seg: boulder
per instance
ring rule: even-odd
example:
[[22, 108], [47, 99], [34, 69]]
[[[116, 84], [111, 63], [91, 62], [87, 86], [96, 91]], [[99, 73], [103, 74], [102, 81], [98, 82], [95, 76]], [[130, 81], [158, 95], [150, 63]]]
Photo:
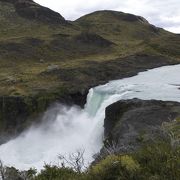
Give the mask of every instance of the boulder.
[[119, 152], [130, 152], [135, 150], [142, 145], [143, 141], [144, 142], [150, 141], [157, 138], [164, 138], [165, 134], [164, 135], [163, 123], [169, 123], [173, 122], [176, 118], [180, 116], [180, 103], [176, 102], [169, 102], [153, 100], [144, 100], [134, 99], [130, 100], [122, 100], [115, 103], [106, 108], [106, 117], [104, 122], [105, 134], [105, 139], [116, 144], [117, 150]]
[[51, 72], [59, 69], [59, 66], [57, 65], [49, 65], [47, 68], [46, 72]]

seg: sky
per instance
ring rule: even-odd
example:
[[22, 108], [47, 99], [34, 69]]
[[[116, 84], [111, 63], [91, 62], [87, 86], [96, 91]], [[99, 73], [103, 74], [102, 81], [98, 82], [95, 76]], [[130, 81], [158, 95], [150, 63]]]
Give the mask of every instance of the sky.
[[74, 20], [86, 14], [99, 10], [113, 10], [120, 11], [128, 13], [130, 13], [142, 16], [147, 19], [150, 23], [175, 33], [180, 33], [180, 0], [33, 0], [36, 2], [51, 9], [60, 13], [65, 19], [70, 20]]

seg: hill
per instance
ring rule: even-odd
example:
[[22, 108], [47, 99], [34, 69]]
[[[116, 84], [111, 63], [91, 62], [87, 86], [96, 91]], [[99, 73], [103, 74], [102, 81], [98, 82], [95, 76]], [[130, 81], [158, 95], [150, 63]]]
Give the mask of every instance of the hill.
[[32, 119], [45, 110], [49, 105], [56, 100], [67, 103], [76, 103], [84, 106], [87, 90], [91, 87], [115, 79], [134, 75], [138, 72], [151, 68], [171, 64], [175, 64], [180, 62], [180, 36], [166, 31], [161, 28], [155, 27], [142, 17], [121, 12], [109, 11], [98, 11], [82, 17], [72, 22], [66, 20], [59, 14], [30, 0], [0, 0], [0, 80], [1, 84], [0, 93], [0, 129], [2, 133], [7, 132], [12, 135], [20, 132], [30, 124]]

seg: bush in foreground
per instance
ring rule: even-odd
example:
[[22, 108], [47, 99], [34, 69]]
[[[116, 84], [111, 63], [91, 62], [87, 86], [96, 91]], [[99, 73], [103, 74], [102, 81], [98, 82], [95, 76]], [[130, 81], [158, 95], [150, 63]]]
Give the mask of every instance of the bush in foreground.
[[82, 175], [74, 171], [74, 170], [70, 168], [60, 167], [62, 168], [55, 166], [45, 165], [44, 170], [42, 170], [40, 174], [35, 177], [34, 180], [78, 180]]

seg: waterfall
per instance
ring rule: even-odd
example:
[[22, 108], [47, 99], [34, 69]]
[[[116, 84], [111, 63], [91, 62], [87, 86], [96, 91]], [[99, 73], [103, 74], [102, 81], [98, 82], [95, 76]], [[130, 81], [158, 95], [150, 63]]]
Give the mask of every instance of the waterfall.
[[152, 99], [174, 101], [180, 102], [180, 65], [176, 65], [172, 66], [167, 66], [150, 70], [145, 72], [140, 73], [136, 76], [119, 80], [112, 81], [104, 85], [98, 86], [89, 90], [89, 93], [87, 97], [87, 101], [84, 110], [77, 106], [70, 107], [58, 104], [48, 110], [44, 115], [41, 126], [33, 126], [28, 130], [24, 132], [16, 138], [0, 146], [0, 157], [5, 164], [9, 166], [13, 166], [21, 170], [25, 170], [34, 167], [39, 170], [43, 168], [44, 162], [54, 164], [58, 163], [57, 155], [67, 155], [81, 149], [85, 150], [84, 156], [86, 164], [90, 163], [94, 159], [91, 157], [101, 149], [103, 142], [103, 126], [105, 115], [105, 110], [107, 106], [119, 100], [124, 99], [138, 98], [147, 100]]

